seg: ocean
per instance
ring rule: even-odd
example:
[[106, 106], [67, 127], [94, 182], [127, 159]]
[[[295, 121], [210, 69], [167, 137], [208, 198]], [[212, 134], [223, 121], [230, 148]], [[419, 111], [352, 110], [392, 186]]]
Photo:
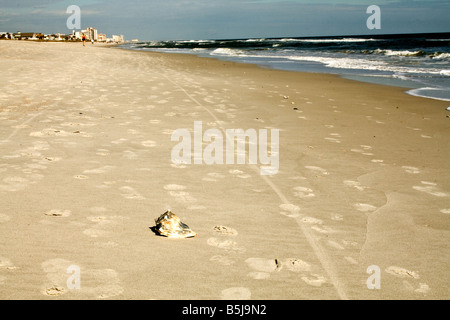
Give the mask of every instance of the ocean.
[[407, 94], [446, 101], [450, 101], [450, 33], [435, 33], [433, 34], [369, 35], [355, 36], [315, 37], [269, 38], [209, 40], [154, 41], [133, 43], [128, 43], [120, 46], [127, 49], [189, 54], [239, 62], [257, 64], [264, 67], [295, 71], [338, 74], [342, 77], [366, 82], [377, 83], [407, 88]]

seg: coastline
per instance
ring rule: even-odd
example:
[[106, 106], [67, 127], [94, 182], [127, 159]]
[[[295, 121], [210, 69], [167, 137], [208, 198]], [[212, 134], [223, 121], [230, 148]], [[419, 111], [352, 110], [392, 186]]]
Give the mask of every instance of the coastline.
[[[0, 232], [1, 236], [0, 277], [2, 299], [293, 299], [446, 299], [450, 297], [447, 267], [450, 256], [447, 246], [450, 235], [448, 198], [450, 194], [447, 102], [409, 96], [402, 88], [358, 82], [333, 75], [274, 70], [246, 64], [180, 54], [151, 53], [127, 50], [98, 50], [96, 45], [83, 47], [76, 44], [11, 43], [4, 46], [0, 46], [2, 85], [0, 105], [0, 142], [2, 146], [0, 172]], [[204, 129], [279, 129], [279, 170], [276, 175], [264, 177], [257, 172], [259, 165], [176, 165], [171, 162], [172, 133], [181, 127], [192, 131], [195, 121], [202, 121]], [[197, 238], [176, 240], [157, 236], [150, 230], [156, 218], [169, 207], [198, 234]], [[67, 289], [68, 266], [79, 266], [82, 281], [80, 290]], [[367, 268], [374, 265], [380, 267], [381, 289], [375, 290], [367, 288]]]
[[189, 40], [153, 41], [122, 45], [122, 48], [141, 51], [150, 51], [168, 53], [182, 53], [194, 55], [201, 57], [213, 57], [217, 59], [258, 65], [262, 67], [280, 70], [316, 73], [335, 74], [345, 78], [359, 81], [411, 88], [408, 94], [444, 101], [450, 101], [448, 91], [450, 84], [448, 76], [448, 47], [442, 38], [448, 38], [448, 34], [439, 34], [381, 35], [377, 37], [365, 36], [318, 37], [312, 38], [277, 38], [213, 40]]

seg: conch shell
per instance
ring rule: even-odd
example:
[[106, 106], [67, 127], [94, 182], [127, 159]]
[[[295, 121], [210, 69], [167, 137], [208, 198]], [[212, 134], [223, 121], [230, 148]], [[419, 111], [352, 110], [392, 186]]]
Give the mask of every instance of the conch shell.
[[187, 225], [181, 222], [180, 218], [173, 213], [169, 209], [159, 217], [160, 218], [155, 219], [156, 226], [154, 229], [157, 234], [164, 236], [174, 238], [188, 238], [197, 236], [197, 233], [193, 232]]

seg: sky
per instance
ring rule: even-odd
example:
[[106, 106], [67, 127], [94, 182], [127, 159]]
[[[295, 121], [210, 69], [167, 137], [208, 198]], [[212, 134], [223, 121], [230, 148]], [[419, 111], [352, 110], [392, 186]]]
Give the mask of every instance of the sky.
[[[450, 32], [450, 1], [446, 0], [287, 0], [130, 0], [126, 1], [112, 0], [0, 0], [0, 32], [33, 32], [69, 34], [73, 31], [67, 27], [67, 21], [71, 14], [66, 12], [70, 5], [77, 5], [81, 11], [81, 28], [93, 27], [110, 37], [114, 34], [123, 34], [127, 40], [136, 38], [142, 41], [159, 40], [183, 40], [294, 37], [412, 33]], [[380, 8], [381, 29], [368, 29], [366, 22], [371, 16], [366, 9], [373, 4]]]

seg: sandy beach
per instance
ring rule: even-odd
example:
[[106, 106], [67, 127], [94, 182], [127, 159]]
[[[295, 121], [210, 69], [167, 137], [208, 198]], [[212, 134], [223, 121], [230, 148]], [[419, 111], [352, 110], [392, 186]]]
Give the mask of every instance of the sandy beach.
[[[0, 41], [0, 299], [206, 299], [305, 300], [316, 299], [449, 299], [450, 225], [450, 164], [448, 102], [409, 96], [404, 89], [352, 81], [330, 75], [281, 71], [187, 55], [128, 51], [94, 44]], [[228, 129], [279, 130], [278, 171], [271, 175], [260, 175], [261, 162], [240, 164], [172, 163], [171, 152], [178, 142], [171, 140], [172, 133], [183, 128], [193, 133], [195, 122], [201, 122], [203, 132], [211, 128], [223, 133]], [[157, 218], [169, 208], [199, 236], [185, 240], [158, 236], [151, 230]]]

